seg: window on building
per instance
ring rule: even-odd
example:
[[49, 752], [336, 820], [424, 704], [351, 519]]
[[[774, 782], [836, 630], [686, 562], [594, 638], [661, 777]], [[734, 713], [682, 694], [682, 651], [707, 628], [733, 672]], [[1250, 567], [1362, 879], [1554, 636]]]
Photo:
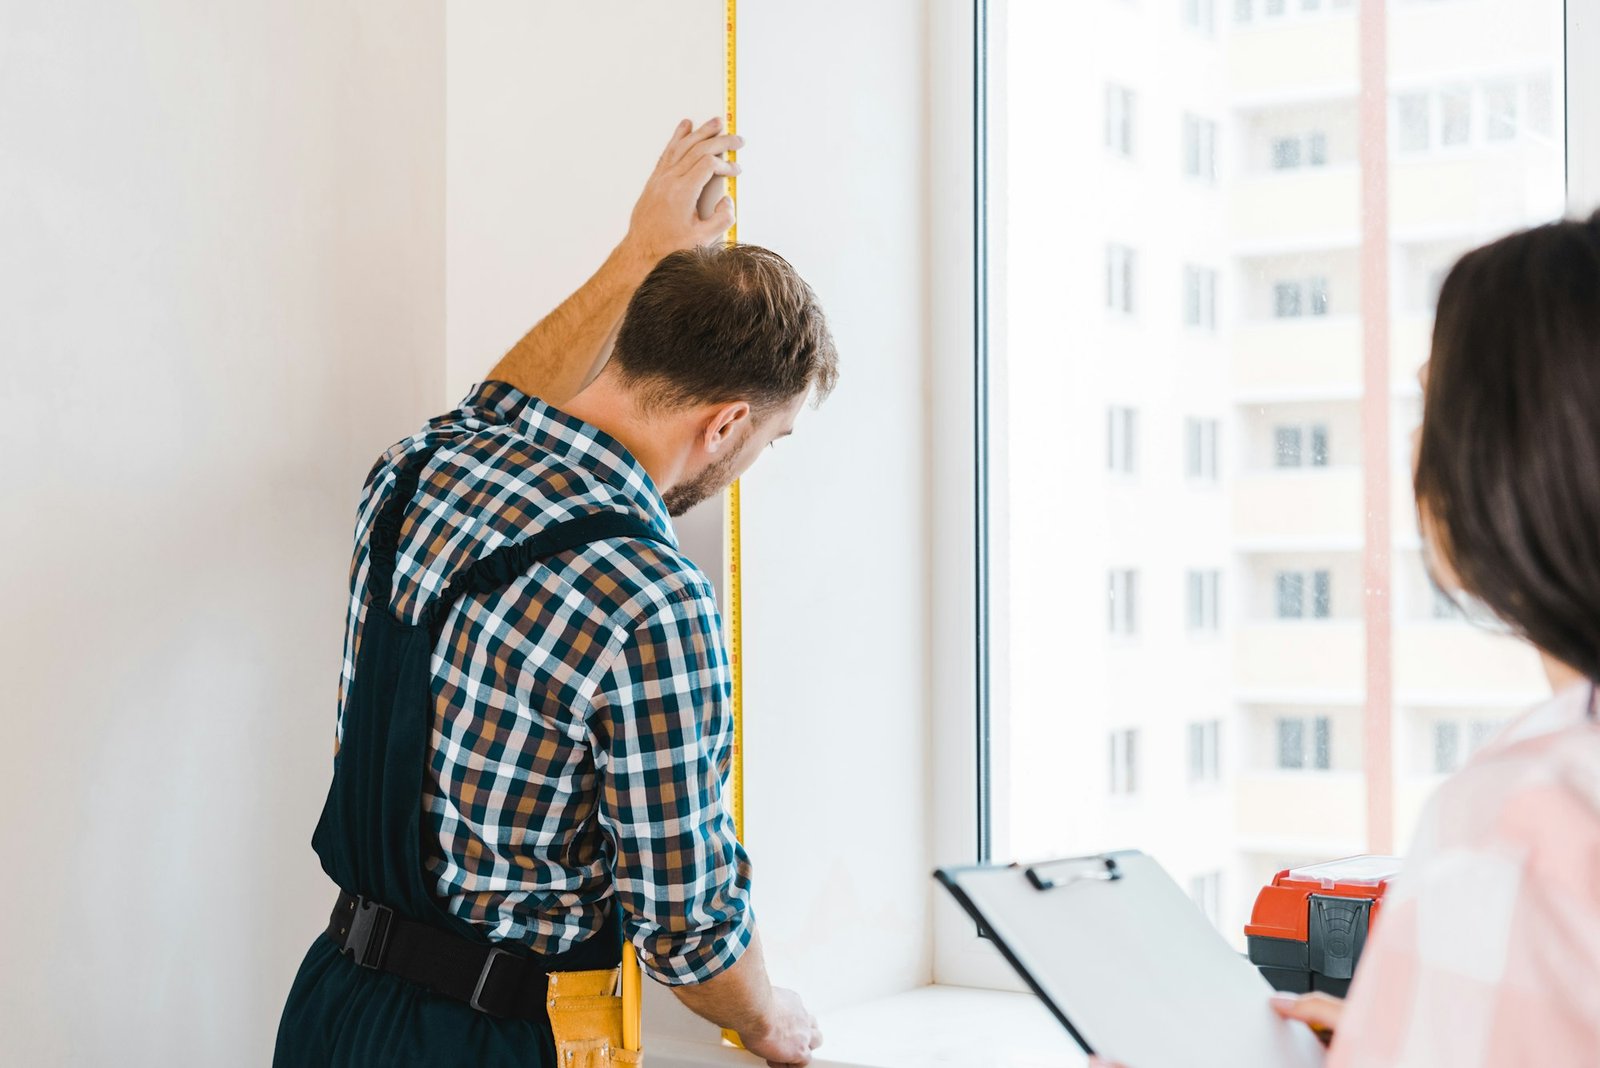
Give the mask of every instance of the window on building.
[[1470, 87], [1460, 86], [1444, 90], [1440, 95], [1440, 145], [1445, 146], [1465, 145], [1471, 140], [1473, 92]]
[[1331, 766], [1331, 720], [1328, 716], [1291, 717], [1278, 717], [1276, 721], [1277, 745], [1277, 768], [1284, 770], [1329, 770]]
[[1309, 278], [1284, 280], [1273, 283], [1273, 313], [1275, 318], [1295, 318], [1305, 316], [1322, 316], [1328, 313], [1329, 299], [1327, 279], [1321, 276], [1314, 276]]
[[1211, 269], [1189, 265], [1184, 267], [1184, 322], [1187, 326], [1213, 331], [1216, 327], [1216, 307], [1217, 272]]
[[1220, 627], [1220, 571], [1215, 568], [1187, 571], [1187, 628], [1192, 633], [1217, 631]]
[[1496, 83], [1485, 88], [1485, 136], [1490, 142], [1514, 140], [1518, 133], [1518, 86], [1514, 83]]
[[1247, 23], [1252, 21], [1254, 16], [1254, 0], [1235, 0], [1234, 9], [1234, 18], [1237, 23]]
[[1137, 611], [1138, 583], [1138, 571], [1131, 569], [1115, 569], [1109, 572], [1108, 591], [1109, 630], [1112, 635], [1131, 636], [1137, 633], [1138, 616]]
[[1297, 136], [1285, 136], [1273, 138], [1271, 156], [1273, 169], [1293, 169], [1301, 166], [1301, 139]]
[[1276, 616], [1280, 619], [1323, 619], [1331, 617], [1331, 573], [1323, 568], [1308, 571], [1284, 570], [1275, 571]]
[[1305, 425], [1282, 425], [1274, 427], [1273, 434], [1274, 448], [1274, 466], [1282, 468], [1307, 466], [1322, 467], [1328, 466], [1329, 450], [1329, 438], [1327, 425], [1319, 423]]
[[1327, 139], [1324, 133], [1314, 131], [1306, 135], [1306, 157], [1308, 166], [1317, 167], [1325, 166], [1328, 161]]
[[1400, 150], [1408, 152], [1419, 152], [1428, 150], [1431, 146], [1431, 117], [1430, 96], [1426, 93], [1414, 92], [1400, 95], [1397, 100], [1399, 135], [1398, 142]]
[[1114, 795], [1126, 796], [1136, 794], [1138, 787], [1138, 757], [1139, 731], [1135, 729], [1120, 729], [1110, 733], [1110, 792]]
[[1183, 0], [1182, 8], [1184, 25], [1189, 28], [1210, 35], [1214, 30], [1214, 0]]
[[1133, 90], [1114, 84], [1107, 84], [1105, 91], [1105, 145], [1112, 152], [1125, 158], [1134, 155], [1135, 95]]
[[1220, 735], [1221, 725], [1219, 719], [1189, 723], [1189, 743], [1188, 748], [1190, 784], [1214, 784], [1220, 780]]
[[1120, 474], [1132, 474], [1136, 472], [1138, 415], [1136, 410], [1128, 407], [1113, 407], [1108, 409], [1107, 422], [1108, 437], [1107, 466], [1109, 471]]
[[1187, 113], [1183, 117], [1183, 155], [1184, 175], [1213, 182], [1217, 178], [1216, 157], [1217, 127], [1215, 122]]
[[1222, 873], [1217, 870], [1191, 877], [1189, 890], [1192, 900], [1214, 926], [1220, 926], [1222, 891], [1221, 887]]
[[1448, 774], [1457, 770], [1461, 762], [1461, 734], [1460, 725], [1453, 721], [1441, 721], [1433, 723], [1433, 769], [1436, 774]]
[[1285, 15], [1287, 10], [1287, 0], [1264, 0], [1264, 13], [1266, 17], [1279, 17]]
[[1108, 309], [1124, 314], [1133, 314], [1135, 306], [1136, 252], [1127, 246], [1112, 244], [1106, 247], [1106, 301]]
[[1215, 419], [1195, 418], [1186, 418], [1186, 476], [1192, 479], [1214, 482], [1218, 480], [1219, 467], [1218, 456], [1219, 421]]

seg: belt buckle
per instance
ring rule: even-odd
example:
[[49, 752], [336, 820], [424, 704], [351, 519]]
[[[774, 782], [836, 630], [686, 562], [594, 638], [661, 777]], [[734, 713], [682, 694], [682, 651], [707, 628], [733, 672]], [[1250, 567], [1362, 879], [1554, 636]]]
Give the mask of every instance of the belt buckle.
[[393, 909], [362, 897], [357, 897], [355, 910], [349, 921], [349, 931], [342, 951], [352, 956], [358, 965], [371, 969], [376, 969], [381, 966], [392, 924]]
[[470, 1008], [488, 1015], [493, 1014], [481, 1004], [480, 999], [495, 962], [499, 957], [511, 957], [515, 955], [497, 947], [490, 947], [489, 953], [485, 960], [476, 983], [475, 988], [469, 1002]]

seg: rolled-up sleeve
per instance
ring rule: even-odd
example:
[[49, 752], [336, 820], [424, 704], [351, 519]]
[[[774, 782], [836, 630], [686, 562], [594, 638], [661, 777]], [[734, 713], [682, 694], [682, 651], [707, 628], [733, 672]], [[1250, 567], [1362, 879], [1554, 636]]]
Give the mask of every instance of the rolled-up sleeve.
[[636, 620], [603, 676], [591, 702], [590, 724], [600, 788], [598, 821], [610, 840], [615, 891], [625, 919], [627, 933], [650, 975], [668, 985], [692, 985], [711, 979], [733, 965], [750, 943], [753, 929], [749, 898], [751, 869], [726, 803], [733, 730], [728, 669], [720, 637], [720, 621], [708, 588], [691, 587], [659, 593]]

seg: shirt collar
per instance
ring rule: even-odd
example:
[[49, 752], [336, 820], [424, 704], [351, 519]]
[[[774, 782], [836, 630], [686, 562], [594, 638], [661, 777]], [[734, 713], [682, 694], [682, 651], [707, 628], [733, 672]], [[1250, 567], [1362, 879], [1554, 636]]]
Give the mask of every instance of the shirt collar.
[[471, 389], [462, 406], [493, 416], [489, 421], [508, 425], [546, 452], [563, 459], [619, 493], [661, 533], [669, 538], [674, 549], [680, 547], [665, 503], [651, 476], [622, 443], [601, 429], [576, 418], [503, 382], [487, 380]]

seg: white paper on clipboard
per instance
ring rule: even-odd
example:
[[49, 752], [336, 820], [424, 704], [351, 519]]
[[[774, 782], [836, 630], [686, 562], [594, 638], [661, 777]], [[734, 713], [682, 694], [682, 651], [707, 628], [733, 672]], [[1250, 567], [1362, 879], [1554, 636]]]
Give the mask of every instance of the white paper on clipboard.
[[1177, 884], [1148, 855], [1129, 851], [1025, 866], [986, 866], [939, 870], [937, 877], [990, 933], [1001, 952], [1087, 1051], [1132, 1068], [1316, 1068], [1324, 1062], [1323, 1048], [1304, 1025], [1280, 1020], [1268, 1007], [1272, 988], [1254, 967], [1227, 944]]

